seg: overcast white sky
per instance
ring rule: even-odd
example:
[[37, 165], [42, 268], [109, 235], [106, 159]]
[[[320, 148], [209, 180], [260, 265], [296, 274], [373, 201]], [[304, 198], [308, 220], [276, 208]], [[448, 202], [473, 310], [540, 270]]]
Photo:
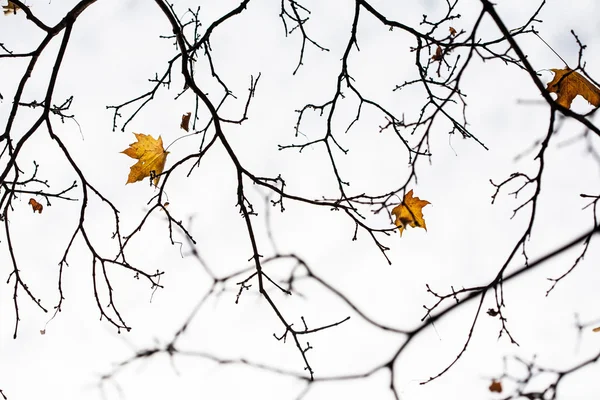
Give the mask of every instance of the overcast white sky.
[[[411, 183], [415, 195], [432, 203], [424, 209], [428, 230], [412, 229], [383, 239], [393, 265], [389, 265], [364, 231], [352, 242], [354, 224], [340, 213], [287, 201], [284, 214], [272, 209], [271, 226], [279, 252], [295, 252], [374, 320], [406, 330], [418, 325], [425, 309], [436, 301], [425, 289], [425, 283], [438, 292], [489, 283], [528, 224], [529, 208], [511, 220], [512, 210], [524, 201], [503, 191], [491, 206], [494, 189], [488, 180], [502, 181], [515, 171], [535, 173], [533, 154], [514, 160], [546, 134], [549, 109], [524, 71], [500, 62], [474, 60], [463, 79], [469, 128], [490, 150], [486, 151], [472, 141], [449, 135], [442, 123], [431, 132], [432, 163], [418, 163], [418, 184]], [[80, 237], [75, 243], [63, 281], [65, 300], [62, 312], [46, 326], [51, 315], [41, 312], [23, 293], [19, 296], [21, 319], [18, 338], [14, 340], [13, 284], [0, 284], [0, 388], [9, 399], [90, 399], [231, 398], [294, 399], [304, 388], [303, 382], [239, 365], [221, 365], [191, 357], [159, 357], [134, 362], [101, 387], [99, 377], [141, 349], [168, 342], [212, 283], [196, 260], [190, 257], [188, 244], [171, 246], [165, 220], [156, 212], [129, 249], [130, 262], [148, 271], [163, 270], [162, 289], [153, 294], [148, 282], [114, 269], [112, 280], [121, 314], [133, 330], [119, 334], [107, 321], [100, 321], [91, 283], [91, 258]], [[75, 25], [55, 91], [55, 105], [73, 95], [72, 111], [79, 123], [54, 121], [54, 127], [90, 181], [118, 206], [125, 234], [139, 224], [155, 191], [144, 182], [125, 186], [132, 159], [119, 153], [134, 141], [133, 131], [162, 137], [166, 146], [185, 133], [179, 127], [181, 114], [194, 109], [192, 92], [174, 99], [183, 86], [182, 77], [174, 75], [171, 91], [162, 90], [123, 131], [112, 131], [112, 111], [105, 109], [148, 91], [155, 73], [161, 74], [176, 50], [171, 41], [159, 38], [172, 30], [155, 2], [134, 0], [115, 2], [99, 0], [82, 14]], [[322, 52], [308, 44], [303, 65], [294, 77], [301, 41], [296, 33], [285, 38], [278, 1], [252, 1], [242, 14], [214, 33], [211, 42], [216, 70], [238, 98], [222, 107], [223, 117], [234, 119], [241, 116], [251, 75], [262, 74], [246, 123], [225, 126], [225, 133], [245, 167], [258, 176], [284, 176], [287, 190], [311, 198], [335, 195], [337, 186], [322, 145], [309, 146], [301, 153], [294, 150], [277, 151], [277, 145], [314, 140], [324, 135], [324, 120], [312, 114], [295, 139], [296, 110], [308, 103], [319, 104], [331, 98], [351, 25], [352, 1], [301, 2], [312, 11], [308, 34], [331, 51]], [[450, 372], [425, 386], [418, 383], [443, 370], [463, 347], [477, 304], [469, 304], [420, 334], [396, 363], [395, 383], [403, 400], [495, 398], [488, 390], [490, 379], [502, 373], [502, 356], [517, 354], [549, 367], [567, 368], [599, 352], [600, 336], [587, 329], [580, 338], [574, 328], [574, 312], [586, 323], [600, 316], [599, 248], [593, 240], [584, 262], [546, 298], [549, 281], [570, 267], [582, 248], [576, 247], [505, 287], [506, 317], [519, 348], [498, 337], [498, 319], [482, 317], [467, 352]], [[169, 210], [190, 227], [203, 260], [220, 276], [246, 267], [251, 251], [244, 223], [236, 207], [236, 173], [222, 148], [214, 148], [188, 179], [186, 167], [168, 179]], [[301, 372], [303, 366], [295, 345], [273, 339], [284, 331], [264, 300], [257, 295], [255, 284], [235, 305], [236, 287], [210, 298], [179, 343], [179, 349], [203, 351], [222, 357], [243, 358]], [[569, 142], [583, 131], [580, 126], [568, 121], [550, 143], [536, 223], [526, 249], [533, 260], [591, 228], [592, 215], [580, 193], [599, 194], [600, 164], [588, 154], [585, 141]], [[297, 288], [306, 297], [272, 295], [298, 326], [302, 315], [312, 327], [352, 316], [349, 322], [307, 338], [313, 348], [307, 354], [317, 377], [363, 372], [384, 361], [401, 345], [403, 337], [376, 330], [313, 281], [298, 281]], [[357, 101], [349, 95], [333, 121], [341, 143], [350, 153], [334, 153], [343, 178], [350, 181], [350, 193], [384, 193], [400, 186], [409, 174], [406, 154], [390, 132], [379, 132], [384, 116], [368, 109], [348, 133], [342, 132], [356, 114]], [[414, 118], [424, 96], [419, 90], [391, 91], [396, 85], [415, 78], [413, 38], [397, 30], [392, 33], [366, 14], [359, 24], [359, 52], [353, 49], [348, 71], [364, 94], [400, 114]], [[20, 268], [30, 288], [50, 311], [58, 300], [57, 267], [78, 218], [79, 203], [55, 201], [40, 214], [32, 214], [27, 195], [16, 202], [10, 221]], [[569, 31], [573, 28], [586, 45], [587, 71], [595, 77], [600, 60], [599, 4], [593, 0], [570, 2], [549, 1], [536, 24], [541, 36], [573, 67], [579, 51]], [[77, 178], [45, 131], [40, 130], [23, 152], [21, 166], [31, 174], [34, 159], [40, 166], [40, 175], [58, 190]], [[314, 384], [304, 398], [392, 398], [387, 369], [364, 380]], [[15, 52], [30, 52], [44, 35], [20, 14], [0, 17], [0, 42]], [[418, 27], [424, 13], [434, 17], [444, 10], [445, 1], [400, 2], [383, 0], [370, 2], [392, 19]], [[0, 123], [4, 128], [25, 61], [0, 58]], [[593, 365], [561, 384], [559, 398], [588, 399], [600, 392], [599, 365]], [[563, 68], [562, 62], [535, 36], [518, 39], [534, 68], [542, 73], [544, 83], [552, 79], [550, 68]], [[102, 249], [109, 252], [112, 222], [109, 210], [95, 198], [91, 200], [85, 225]], [[25, 101], [41, 100], [61, 37], [54, 39], [25, 90]], [[509, 27], [521, 26], [538, 6], [538, 1], [498, 1], [497, 10]], [[203, 28], [237, 5], [236, 1], [209, 2], [173, 1], [178, 14], [200, 5]], [[77, 2], [28, 0], [33, 12], [49, 26], [60, 20]], [[263, 200], [249, 188], [258, 216], [254, 219], [261, 252], [265, 257], [275, 254], [266, 234]], [[478, 0], [461, 0], [460, 18], [451, 23], [458, 30], [469, 30], [481, 7]], [[169, 149], [167, 167], [199, 146], [198, 135], [175, 142]], [[198, 66], [200, 87], [216, 102], [220, 93], [203, 60]], [[39, 114], [39, 110], [21, 108], [13, 131], [20, 136]], [[1, 237], [0, 281], [5, 283], [11, 270], [4, 233]], [[500, 35], [487, 16], [479, 33], [487, 39]], [[388, 227], [387, 214], [368, 215], [371, 226]], [[583, 113], [591, 107], [579, 97], [572, 108]], [[282, 260], [276, 267], [284, 277], [293, 265]], [[519, 257], [511, 266], [516, 269], [524, 260]], [[489, 298], [483, 309], [495, 306]], [[597, 136], [590, 143], [599, 149]]]

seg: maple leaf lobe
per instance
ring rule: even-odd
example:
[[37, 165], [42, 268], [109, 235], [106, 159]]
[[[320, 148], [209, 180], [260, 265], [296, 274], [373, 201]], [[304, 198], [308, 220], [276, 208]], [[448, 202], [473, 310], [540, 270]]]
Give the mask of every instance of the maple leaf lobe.
[[[156, 140], [151, 135], [147, 135], [140, 133], [134, 133], [138, 141], [129, 145], [131, 146], [120, 153], [139, 160], [137, 163], [130, 167], [130, 172], [126, 184], [133, 183], [144, 179], [152, 174], [159, 175], [163, 172], [168, 152], [164, 150], [163, 143], [160, 135]], [[157, 186], [160, 178], [160, 175], [153, 180], [154, 185]]]
[[547, 84], [547, 90], [551, 93], [556, 93], [557, 97], [556, 102], [569, 109], [573, 100], [578, 94], [584, 97], [588, 102], [596, 107], [600, 107], [600, 90], [587, 79], [576, 71], [566, 68], [564, 69], [550, 69], [555, 75], [553, 80]]

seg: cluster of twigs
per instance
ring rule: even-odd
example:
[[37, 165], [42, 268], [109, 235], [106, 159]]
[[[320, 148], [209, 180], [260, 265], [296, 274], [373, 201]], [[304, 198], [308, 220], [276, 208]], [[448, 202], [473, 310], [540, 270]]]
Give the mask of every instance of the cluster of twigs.
[[[559, 386], [564, 379], [582, 370], [595, 366], [600, 359], [600, 351], [594, 354], [569, 367], [561, 368], [546, 367], [542, 365], [537, 361], [535, 356], [530, 360], [526, 360], [518, 356], [504, 357], [504, 372], [495, 381], [504, 383], [504, 394], [501, 400], [532, 399], [555, 400], [559, 398], [558, 391]], [[576, 327], [580, 336], [585, 331], [589, 330], [596, 323], [581, 323], [576, 314]], [[532, 382], [537, 382], [537, 387], [532, 387]], [[539, 382], [545, 382], [545, 384], [540, 386]]]

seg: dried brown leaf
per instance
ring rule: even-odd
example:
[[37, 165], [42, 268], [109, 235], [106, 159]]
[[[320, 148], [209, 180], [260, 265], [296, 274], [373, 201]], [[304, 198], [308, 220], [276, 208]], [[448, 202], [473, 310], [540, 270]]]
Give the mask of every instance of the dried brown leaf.
[[501, 382], [494, 379], [493, 378], [491, 385], [490, 383], [489, 390], [490, 392], [494, 392], [501, 393], [503, 389], [502, 386]]
[[181, 122], [180, 127], [186, 131], [189, 131], [189, 123], [191, 115], [191, 111], [187, 113], [182, 115], [182, 119]]
[[28, 203], [29, 204], [31, 205], [34, 213], [37, 211], [37, 213], [38, 211], [41, 215], [43, 208], [42, 204], [38, 203], [35, 199], [31, 198]]
[[566, 68], [564, 69], [550, 69], [555, 74], [554, 78], [547, 86], [548, 91], [557, 94], [557, 103], [567, 108], [570, 108], [572, 101], [577, 95], [581, 95], [590, 103], [597, 107], [600, 107], [600, 90], [582, 75], [575, 71]]

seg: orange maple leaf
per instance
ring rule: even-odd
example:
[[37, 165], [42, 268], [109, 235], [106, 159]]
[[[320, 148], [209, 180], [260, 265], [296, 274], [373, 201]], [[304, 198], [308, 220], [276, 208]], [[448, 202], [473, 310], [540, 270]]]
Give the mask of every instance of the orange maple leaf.
[[422, 212], [422, 208], [431, 203], [416, 197], [413, 198], [413, 190], [410, 190], [404, 197], [403, 202], [397, 206], [392, 210], [392, 214], [396, 217], [395, 224], [399, 229], [400, 236], [402, 236], [403, 231], [408, 224], [412, 227], [420, 227], [427, 230], [425, 221]]
[[557, 103], [569, 109], [572, 102], [577, 95], [581, 95], [590, 103], [597, 107], [600, 106], [600, 90], [582, 75], [568, 68], [563, 69], [550, 69], [555, 75], [553, 80], [546, 85], [549, 92], [557, 94]]
[[167, 156], [169, 152], [165, 151], [163, 145], [162, 139], [159, 135], [158, 141], [151, 136], [139, 133], [134, 133], [138, 141], [129, 145], [130, 147], [121, 152], [133, 158], [139, 159], [137, 163], [131, 166], [128, 178], [127, 183], [132, 183], [143, 180], [146, 177], [155, 176], [153, 183], [157, 187], [160, 177], [155, 175], [161, 175], [164, 168]]
[[189, 124], [191, 113], [192, 112], [188, 112], [188, 113], [182, 115], [182, 119], [181, 122], [180, 127], [186, 131], [189, 131]]
[[7, 5], [2, 6], [4, 15], [8, 15], [12, 13], [12, 14], [16, 14], [17, 10], [20, 10], [21, 8], [9, 0], [7, 4]]
[[489, 390], [490, 392], [494, 392], [501, 393], [503, 389], [502, 386], [501, 382], [494, 379], [493, 378], [491, 385], [490, 383]]
[[41, 214], [43, 209], [43, 208], [42, 204], [38, 203], [35, 199], [31, 198], [28, 203], [29, 204], [31, 205], [34, 213], [37, 211]]

